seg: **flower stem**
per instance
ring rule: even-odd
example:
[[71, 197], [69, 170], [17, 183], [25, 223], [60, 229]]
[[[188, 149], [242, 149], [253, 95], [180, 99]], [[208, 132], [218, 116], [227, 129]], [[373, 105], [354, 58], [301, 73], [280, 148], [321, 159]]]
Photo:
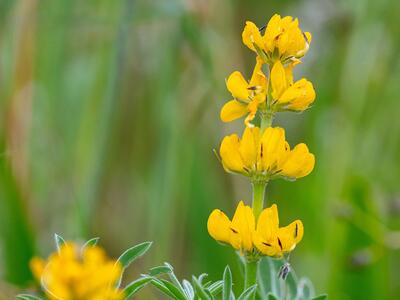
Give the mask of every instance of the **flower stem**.
[[257, 220], [259, 215], [261, 212], [264, 206], [264, 198], [265, 190], [267, 183], [268, 182], [254, 182], [252, 183], [253, 189], [253, 194], [252, 207], [255, 218]]
[[245, 264], [245, 289], [246, 289], [256, 284], [257, 280], [257, 272], [259, 259], [254, 261], [247, 261]]
[[261, 114], [261, 132], [265, 132], [264, 131], [267, 127], [271, 127], [273, 119], [274, 113], [268, 110], [262, 113]]

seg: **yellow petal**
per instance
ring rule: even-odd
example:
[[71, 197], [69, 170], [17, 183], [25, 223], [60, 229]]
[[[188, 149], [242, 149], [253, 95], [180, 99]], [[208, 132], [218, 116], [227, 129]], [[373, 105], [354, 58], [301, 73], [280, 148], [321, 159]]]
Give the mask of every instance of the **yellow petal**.
[[231, 93], [233, 97], [239, 100], [246, 101], [248, 100], [249, 95], [248, 84], [240, 72], [236, 71], [235, 70], [228, 78], [226, 83], [227, 87], [227, 88]]
[[254, 44], [256, 44], [261, 50], [263, 47], [263, 41], [262, 37], [258, 28], [254, 23], [250, 21], [246, 21], [246, 24], [242, 33], [242, 40], [245, 45], [249, 48], [254, 51], [256, 51]]
[[298, 242], [300, 242], [303, 236], [304, 232], [304, 228], [302, 223], [300, 220], [296, 220], [289, 225], [285, 227], [280, 228], [278, 234], [278, 244], [282, 252], [288, 252], [293, 250]]
[[270, 20], [267, 25], [263, 39], [264, 39], [266, 50], [270, 52], [271, 54], [274, 50], [275, 46], [277, 37], [281, 34], [281, 27], [280, 25], [281, 19], [280, 15], [276, 14], [270, 19]]
[[263, 169], [269, 172], [274, 172], [277, 170], [278, 164], [282, 159], [282, 157], [287, 155], [286, 152], [287, 148], [286, 147], [287, 144], [285, 140], [285, 132], [283, 128], [275, 127], [276, 128], [269, 127], [265, 130], [261, 139], [260, 148], [260, 158]]
[[228, 102], [222, 107], [220, 114], [220, 117], [223, 122], [229, 122], [239, 118], [243, 116], [247, 113], [247, 105], [241, 103], [236, 100], [232, 100]]
[[231, 231], [230, 229], [231, 223], [227, 216], [220, 210], [219, 209], [215, 209], [210, 215], [208, 219], [207, 226], [208, 231], [212, 238], [216, 240], [221, 242], [228, 243], [230, 242], [230, 237]]
[[312, 39], [312, 34], [309, 32], [304, 32], [304, 35], [306, 39], [306, 44], [307, 42], [310, 46]]
[[249, 85], [252, 88], [257, 87], [256, 91], [259, 92], [265, 92], [267, 85], [267, 79], [265, 75], [262, 70], [263, 62], [258, 56], [256, 59], [256, 64], [254, 68], [253, 72]]
[[299, 111], [302, 111], [309, 107], [314, 101], [316, 96], [315, 91], [311, 82], [305, 79], [301, 79], [285, 91], [284, 93], [278, 101], [280, 103], [288, 103], [286, 107], [288, 109]]
[[253, 237], [253, 242], [256, 248], [264, 255], [273, 257], [278, 256], [280, 256], [281, 251], [277, 243], [277, 239], [275, 237], [275, 240], [271, 242], [267, 242], [258, 232], [254, 232]]
[[255, 126], [254, 125], [250, 123], [255, 117], [258, 109], [258, 105], [259, 103], [256, 97], [247, 105], [247, 109], [249, 113], [244, 122], [246, 126], [251, 128]]
[[285, 70], [281, 62], [277, 61], [274, 65], [271, 71], [271, 80], [272, 92], [272, 96], [274, 99], [278, 99], [286, 89], [287, 87], [287, 82], [286, 77]]
[[279, 173], [283, 176], [291, 178], [299, 178], [303, 177], [307, 175], [312, 171], [314, 167], [315, 161], [314, 155], [310, 153], [307, 146], [303, 143], [296, 146], [290, 153], [286, 161], [282, 166], [282, 171]]
[[243, 162], [247, 169], [255, 169], [257, 161], [258, 149], [259, 142], [260, 138], [260, 131], [258, 127], [251, 128], [247, 127], [244, 132], [240, 144], [239, 151], [242, 158]]
[[220, 147], [220, 156], [224, 167], [226, 171], [231, 172], [237, 172], [241, 173], [244, 172], [244, 165], [241, 156], [239, 152], [240, 140], [236, 134], [232, 134], [232, 135], [224, 137]]
[[231, 229], [233, 233], [231, 236], [231, 244], [234, 248], [243, 250], [247, 251], [251, 251], [253, 248], [252, 238], [255, 227], [255, 219], [251, 207], [244, 205], [243, 201], [240, 201], [237, 208], [232, 221]]
[[30, 268], [36, 280], [40, 281], [42, 275], [46, 264], [44, 260], [38, 257], [33, 257], [30, 261]]
[[263, 237], [265, 241], [269, 242], [273, 241], [278, 231], [279, 227], [279, 218], [276, 204], [273, 204], [272, 206], [263, 210], [260, 215], [258, 219], [257, 226], [257, 232]]

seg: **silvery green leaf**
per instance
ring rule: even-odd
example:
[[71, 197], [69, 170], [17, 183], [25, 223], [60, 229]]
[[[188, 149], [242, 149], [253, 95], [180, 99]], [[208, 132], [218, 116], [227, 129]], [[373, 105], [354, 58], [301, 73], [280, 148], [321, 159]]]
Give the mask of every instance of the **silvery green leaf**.
[[204, 274], [203, 274], [197, 279], [194, 275], [192, 278], [193, 283], [196, 294], [201, 300], [212, 300], [213, 298], [207, 293], [206, 292], [204, 288], [201, 284], [201, 280]]
[[185, 279], [184, 279], [182, 283], [183, 287], [185, 291], [186, 296], [191, 300], [194, 299], [195, 295], [193, 287], [190, 282]]
[[257, 287], [256, 283], [255, 285], [251, 286], [244, 291], [243, 292], [239, 297], [238, 300], [247, 300], [252, 298], [250, 297], [253, 297]]
[[226, 266], [226, 267], [223, 274], [223, 280], [222, 299], [224, 300], [230, 300], [230, 296], [232, 291], [232, 275], [229, 266]]
[[160, 279], [160, 280], [169, 291], [174, 295], [175, 299], [180, 300], [187, 300], [184, 292], [179, 289], [179, 288], [169, 281], [162, 279]]
[[160, 291], [166, 295], [173, 299], [177, 299], [173, 293], [167, 288], [163, 282], [158, 279], [154, 277], [152, 277], [151, 284], [155, 287]]
[[207, 288], [211, 293], [213, 296], [217, 296], [222, 290], [224, 282], [223, 280], [220, 280], [213, 283], [208, 287]]
[[148, 251], [152, 244], [152, 242], [144, 242], [142, 243], [130, 248], [123, 253], [118, 259], [116, 263], [120, 263], [122, 267], [122, 271], [121, 276], [116, 286], [119, 287], [122, 279], [122, 275], [124, 270], [125, 269], [135, 260], [143, 255]]
[[324, 294], [317, 296], [311, 299], [312, 300], [324, 300], [328, 298], [328, 295], [327, 294]]
[[307, 278], [304, 278], [304, 277], [300, 279], [297, 286], [297, 299], [308, 300], [313, 298], [314, 296], [315, 298], [315, 293], [313, 285], [311, 281]]
[[168, 275], [170, 278], [173, 284], [183, 293], [184, 293], [184, 290], [180, 282], [177, 278], [173, 271], [173, 269], [172, 265], [167, 262], [166, 262], [163, 264], [171, 270], [172, 271], [168, 273]]
[[41, 298], [34, 296], [26, 294], [19, 294], [18, 296], [17, 294], [17, 299], [22, 300], [42, 300]]
[[98, 237], [94, 237], [96, 238], [93, 238], [87, 241], [82, 247], [82, 252], [85, 248], [90, 247], [96, 246], [100, 238]]
[[56, 234], [54, 234], [55, 243], [56, 245], [57, 251], [60, 251], [61, 247], [66, 244], [65, 240], [60, 235]]
[[268, 292], [267, 297], [266, 299], [271, 300], [278, 300], [278, 298], [272, 294], [270, 292], [269, 294]]
[[172, 272], [170, 268], [166, 266], [156, 266], [158, 267], [154, 267], [149, 270], [149, 275], [152, 276], [156, 276]]
[[152, 280], [152, 277], [148, 276], [144, 276], [140, 278], [139, 278], [136, 280], [127, 285], [123, 290], [125, 297], [125, 299], [129, 299], [131, 297], [135, 294]]

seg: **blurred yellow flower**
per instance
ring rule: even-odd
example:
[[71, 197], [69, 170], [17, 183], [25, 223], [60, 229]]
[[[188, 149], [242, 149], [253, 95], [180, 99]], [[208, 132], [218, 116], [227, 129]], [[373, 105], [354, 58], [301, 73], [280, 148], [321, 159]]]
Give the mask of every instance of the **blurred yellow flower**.
[[231, 93], [234, 99], [226, 103], [223, 107], [220, 114], [222, 121], [229, 122], [248, 114], [245, 120], [245, 124], [248, 126], [252, 126], [250, 123], [254, 118], [257, 112], [258, 106], [261, 103], [265, 102], [267, 90], [267, 81], [266, 77], [262, 71], [262, 62], [258, 57], [256, 63], [250, 82], [246, 81], [241, 73], [237, 71], [233, 72], [226, 81], [227, 88]]
[[274, 65], [271, 71], [271, 84], [272, 106], [275, 111], [289, 110], [296, 111], [302, 111], [306, 109], [314, 102], [316, 95], [312, 83], [304, 78], [293, 83], [292, 64], [289, 65], [285, 68], [279, 60]]
[[115, 261], [108, 259], [105, 253], [100, 247], [94, 246], [88, 246], [81, 250], [75, 243], [66, 243], [60, 247], [59, 251], [51, 254], [46, 261], [36, 257], [31, 260], [31, 268], [35, 278], [40, 281], [45, 292], [49, 299], [60, 300], [117, 300], [124, 299], [123, 292], [115, 287], [122, 273], [122, 267]]
[[313, 169], [315, 161], [314, 155], [310, 153], [307, 146], [303, 143], [297, 145], [291, 150], [289, 145], [285, 138], [285, 132], [283, 128], [275, 127], [268, 127], [262, 134], [258, 127], [251, 128], [247, 127], [244, 132], [241, 140], [236, 134], [224, 137], [220, 147], [220, 155], [223, 166], [226, 171], [240, 174], [251, 177], [253, 181], [266, 181], [281, 177], [289, 179], [294, 179], [303, 177], [309, 174]]
[[286, 227], [279, 227], [279, 223], [278, 210], [276, 204], [273, 204], [272, 206], [263, 210], [258, 218], [257, 227], [253, 237], [253, 242], [257, 249], [264, 255], [278, 257], [282, 256], [285, 253], [292, 251], [301, 240], [303, 236], [304, 230], [302, 222], [300, 220], [296, 220]]
[[232, 221], [219, 209], [215, 209], [209, 216], [207, 226], [210, 236], [216, 240], [223, 243], [230, 244], [235, 250], [240, 250], [241, 254], [253, 254], [256, 247], [261, 254], [267, 256], [280, 257], [285, 253], [292, 251], [301, 240], [304, 232], [302, 221], [297, 220], [285, 227], [279, 227], [279, 221], [277, 207], [275, 204], [270, 207], [263, 210], [260, 215], [257, 222], [257, 228], [255, 225], [255, 218], [251, 207], [247, 206], [241, 200], [238, 205]]
[[247, 47], [256, 52], [268, 63], [275, 62], [276, 60], [280, 60], [284, 62], [292, 61], [296, 61], [308, 51], [312, 37], [309, 32], [303, 32], [300, 30], [297, 18], [293, 19], [290, 15], [283, 18], [276, 13], [267, 24], [264, 35], [262, 35], [258, 27], [253, 22], [247, 21], [242, 34], [242, 38], [243, 42]]
[[223, 243], [229, 244], [234, 248], [241, 251], [241, 253], [245, 252], [251, 252], [253, 248], [252, 236], [255, 229], [255, 218], [251, 207], [244, 205], [243, 201], [240, 201], [231, 222], [229, 219], [221, 210], [215, 209], [210, 215], [207, 224], [208, 231], [212, 238]]

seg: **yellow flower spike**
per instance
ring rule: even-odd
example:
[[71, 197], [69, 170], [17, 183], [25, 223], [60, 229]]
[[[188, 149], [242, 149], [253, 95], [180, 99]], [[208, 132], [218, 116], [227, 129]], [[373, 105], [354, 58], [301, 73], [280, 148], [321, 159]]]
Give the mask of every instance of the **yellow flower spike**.
[[254, 126], [250, 123], [254, 118], [257, 112], [259, 104], [265, 102], [267, 91], [267, 79], [262, 70], [263, 61], [257, 57], [256, 62], [250, 82], [246, 81], [240, 72], [236, 71], [229, 76], [226, 83], [227, 88], [235, 99], [228, 102], [222, 107], [220, 115], [222, 121], [229, 122], [248, 114], [248, 115], [245, 119], [245, 125], [250, 127]]
[[36, 279], [42, 283], [46, 296], [50, 299], [54, 299], [72, 300], [76, 299], [99, 300], [119, 300], [124, 299], [123, 291], [113, 287], [121, 276], [122, 271], [122, 267], [114, 261], [107, 258], [105, 252], [100, 248], [96, 246], [87, 247], [81, 251], [80, 247], [73, 243], [67, 243], [60, 247], [59, 251], [50, 255], [47, 261], [37, 258], [33, 258], [30, 264], [33, 273]]
[[285, 138], [285, 132], [283, 128], [275, 127], [268, 127], [262, 134], [258, 127], [251, 128], [247, 127], [244, 131], [243, 135], [241, 139], [235, 134], [225, 137], [221, 144], [220, 151], [220, 155], [223, 166], [227, 172], [238, 173], [250, 177], [254, 181], [266, 181], [277, 178], [297, 179], [308, 175], [313, 169], [315, 162], [314, 155], [310, 153], [307, 146], [303, 143], [299, 144], [291, 151], [289, 145]]
[[291, 70], [293, 66], [291, 63], [288, 67], [284, 68], [281, 62], [277, 61], [274, 65], [271, 71], [271, 81], [273, 104], [276, 111], [283, 111], [287, 110], [302, 111], [306, 109], [314, 102], [316, 95], [312, 83], [305, 79], [302, 79], [293, 83], [293, 76]]
[[[312, 38], [310, 32], [302, 32], [299, 26], [298, 19], [290, 16], [282, 17], [276, 13], [269, 21], [266, 27], [264, 35], [261, 35], [260, 31], [253, 22], [247, 21], [242, 34], [242, 42], [250, 49], [256, 52], [268, 60], [266, 62], [270, 63], [279, 60], [283, 62], [296, 61], [300, 58], [305, 55], [309, 48]], [[260, 54], [259, 51], [264, 53]]]
[[277, 207], [274, 203], [272, 206], [263, 210], [260, 215], [257, 223], [257, 227], [253, 235], [253, 242], [257, 249], [264, 255], [276, 257], [280, 257], [285, 253], [292, 251], [295, 248], [296, 244], [300, 242], [303, 236], [304, 230], [302, 222], [300, 220], [296, 220], [286, 227], [279, 228], [279, 220]]
[[255, 219], [251, 208], [240, 201], [237, 207], [231, 222], [228, 218], [222, 211], [215, 209], [210, 215], [207, 224], [208, 231], [211, 237], [220, 242], [230, 244], [234, 249], [239, 250], [243, 255], [245, 251], [250, 253], [253, 249], [253, 239], [252, 239], [255, 229]]

